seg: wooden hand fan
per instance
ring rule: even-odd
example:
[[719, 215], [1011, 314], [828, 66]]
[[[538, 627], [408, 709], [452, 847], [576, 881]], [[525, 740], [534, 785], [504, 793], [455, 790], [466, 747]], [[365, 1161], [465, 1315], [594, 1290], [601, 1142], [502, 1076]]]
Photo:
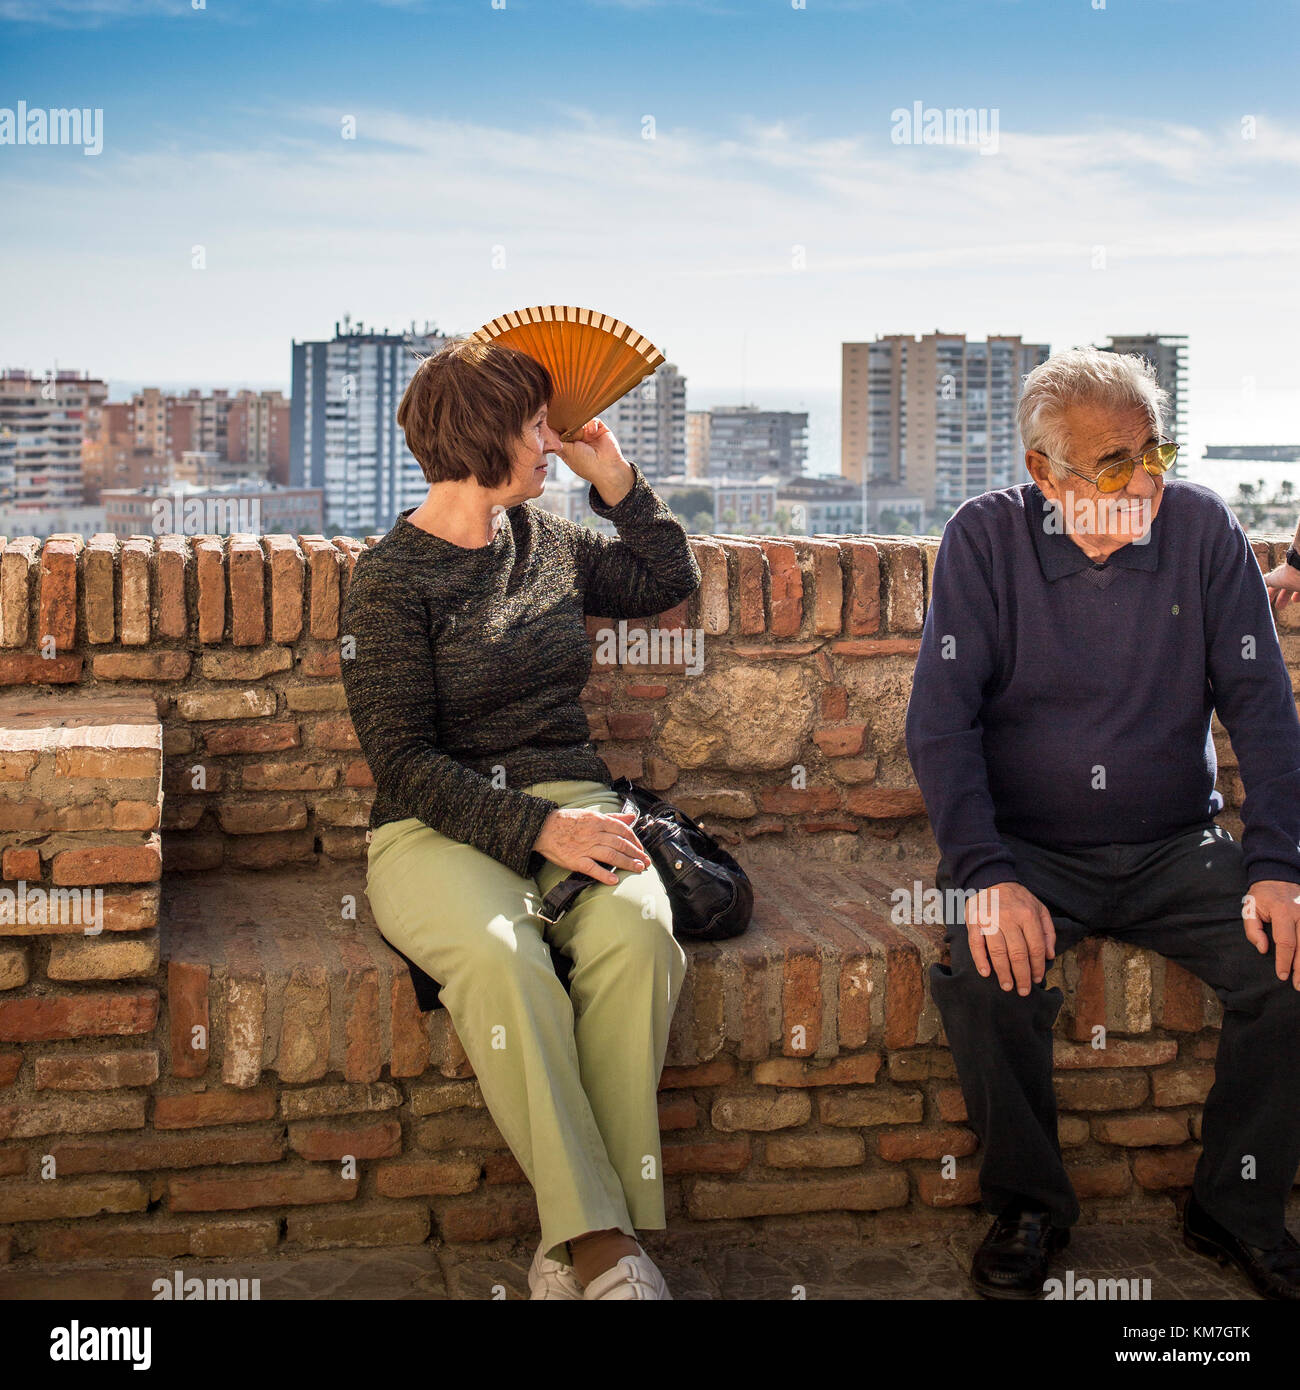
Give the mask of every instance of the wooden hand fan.
[[624, 323], [595, 311], [570, 306], [548, 305], [525, 308], [494, 319], [469, 336], [476, 341], [496, 343], [525, 353], [547, 367], [556, 389], [548, 409], [548, 424], [567, 442], [576, 437], [585, 424], [629, 391], [667, 359], [651, 342]]

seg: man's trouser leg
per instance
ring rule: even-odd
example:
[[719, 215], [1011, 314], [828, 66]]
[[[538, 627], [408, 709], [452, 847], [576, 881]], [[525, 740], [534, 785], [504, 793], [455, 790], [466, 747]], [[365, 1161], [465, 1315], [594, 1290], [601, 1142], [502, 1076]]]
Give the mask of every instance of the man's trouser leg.
[[1203, 1151], [1195, 1172], [1193, 1190], [1204, 1209], [1232, 1234], [1252, 1245], [1269, 1248], [1279, 1243], [1285, 1232], [1285, 1209], [1300, 1163], [1300, 990], [1276, 977], [1274, 949], [1262, 956], [1245, 937], [1241, 905], [1248, 886], [1241, 847], [1223, 829], [1211, 824], [1146, 847], [1125, 847], [1124, 876], [1129, 885], [1111, 934], [1117, 941], [1147, 947], [1185, 967], [1213, 988], [1225, 1007], [1214, 1082], [1202, 1116]]
[[[932, 966], [929, 983], [952, 1051], [970, 1123], [982, 1142], [980, 1183], [983, 1205], [995, 1215], [1014, 1202], [1048, 1211], [1054, 1226], [1071, 1226], [1078, 1218], [1079, 1206], [1062, 1161], [1057, 1128], [1057, 1107], [1053, 1084], [1053, 1026], [1064, 999], [1059, 988], [1033, 983], [1027, 996], [1002, 988], [994, 969], [987, 978], [979, 975], [970, 951], [961, 897], [942, 862], [935, 884], [945, 893], [950, 966]], [[1046, 905], [1055, 925], [1057, 958], [1086, 935], [1104, 900], [1104, 878], [1096, 851], [1053, 852], [1008, 836], [1001, 837], [1015, 855], [1019, 881]]]

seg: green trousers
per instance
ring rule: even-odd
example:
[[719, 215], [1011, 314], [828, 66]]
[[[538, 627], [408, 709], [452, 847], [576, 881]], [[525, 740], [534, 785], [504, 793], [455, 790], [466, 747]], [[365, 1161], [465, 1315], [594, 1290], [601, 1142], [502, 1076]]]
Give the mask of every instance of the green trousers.
[[[627, 1234], [665, 1227], [657, 1090], [687, 957], [672, 934], [670, 902], [653, 865], [640, 872], [617, 870], [618, 885], [592, 884], [554, 926], [537, 919], [543, 896], [569, 872], [548, 862], [535, 878], [521, 877], [488, 855], [410, 818], [376, 828], [368, 850], [367, 893], [380, 932], [435, 980], [491, 1114], [535, 1191], [545, 1253], [570, 1264], [568, 1241], [587, 1232], [617, 1228]], [[566, 807], [619, 812], [622, 799], [607, 786], [586, 780], [536, 783], [526, 790]], [[554, 970], [548, 940], [571, 962], [569, 993]]]

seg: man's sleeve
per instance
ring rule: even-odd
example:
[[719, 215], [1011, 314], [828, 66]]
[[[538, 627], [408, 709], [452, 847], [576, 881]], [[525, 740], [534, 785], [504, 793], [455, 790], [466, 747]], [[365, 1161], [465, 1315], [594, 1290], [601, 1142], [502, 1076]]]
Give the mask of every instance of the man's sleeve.
[[1207, 670], [1217, 713], [1230, 738], [1245, 790], [1242, 812], [1244, 861], [1251, 883], [1265, 878], [1300, 884], [1300, 725], [1291, 682], [1276, 635], [1267, 589], [1244, 531], [1229, 512], [1215, 546], [1205, 591]]
[[985, 689], [996, 671], [997, 607], [990, 569], [966, 526], [956, 516], [947, 524], [933, 568], [931, 602], [925, 621], [906, 717], [906, 746], [939, 845], [957, 887], [975, 890], [1018, 879], [1013, 856], [998, 837], [982, 744], [981, 711]]

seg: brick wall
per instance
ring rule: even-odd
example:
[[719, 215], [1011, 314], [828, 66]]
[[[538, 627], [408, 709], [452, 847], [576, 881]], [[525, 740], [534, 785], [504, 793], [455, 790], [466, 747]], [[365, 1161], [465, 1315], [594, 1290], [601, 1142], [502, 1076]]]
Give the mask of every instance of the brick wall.
[[[421, 1017], [401, 962], [357, 922], [326, 924], [304, 906], [309, 884], [359, 887], [372, 782], [351, 730], [339, 676], [339, 611], [361, 542], [345, 538], [19, 538], [0, 547], [0, 683], [11, 688], [0, 722], [0, 868], [5, 884], [98, 885], [106, 893], [103, 935], [0, 924], [0, 1258], [248, 1253], [277, 1246], [483, 1239], [532, 1229], [532, 1197], [488, 1115], [445, 1012]], [[703, 670], [691, 675], [684, 661], [596, 666], [583, 699], [610, 772], [646, 781], [700, 817], [753, 867], [762, 907], [756, 929], [734, 944], [695, 948], [660, 1094], [666, 1177], [674, 1226], [795, 1222], [860, 1234], [952, 1220], [975, 1200], [975, 1146], [923, 974], [942, 948], [937, 927], [889, 922], [888, 890], [932, 869], [936, 854], [903, 747], [903, 719], [937, 540], [702, 538], [693, 541], [704, 579], [699, 595], [675, 612], [621, 630], [704, 631]], [[1056, 1041], [1063, 1142], [1086, 1210], [1149, 1214], [1190, 1173], [1217, 1040], [1218, 1002], [1187, 975], [1148, 953], [1090, 942], [1053, 968], [1068, 998]], [[1232, 807], [1242, 791], [1220, 730], [1221, 785]], [[1282, 614], [1283, 648], [1294, 673], [1300, 613]], [[231, 923], [203, 921], [201, 902], [230, 905]], [[1267, 568], [1286, 542], [1269, 539], [1254, 547]], [[162, 873], [181, 888], [159, 907]], [[249, 897], [248, 914], [234, 912], [236, 882]], [[594, 653], [611, 625], [591, 621]], [[1098, 1023], [1108, 1030], [1105, 1051], [1090, 1046]]]

